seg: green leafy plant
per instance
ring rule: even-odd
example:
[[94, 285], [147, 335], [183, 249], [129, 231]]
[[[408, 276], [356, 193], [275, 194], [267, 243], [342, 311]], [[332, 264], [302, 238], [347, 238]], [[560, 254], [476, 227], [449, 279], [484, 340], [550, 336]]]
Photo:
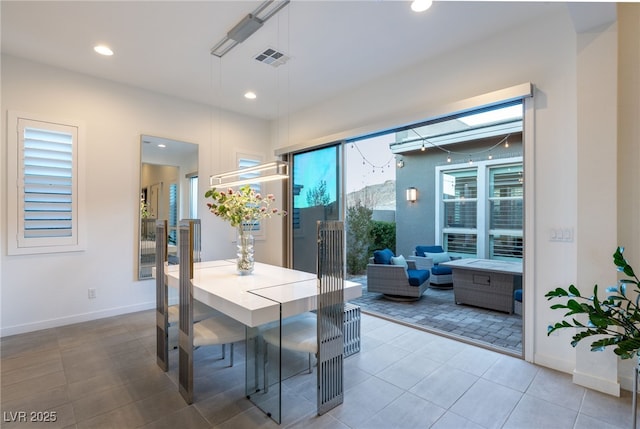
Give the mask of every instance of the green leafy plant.
[[327, 184], [325, 180], [321, 180], [316, 187], [310, 189], [306, 194], [306, 199], [308, 206], [312, 207], [319, 206], [327, 206], [331, 203], [331, 198], [327, 190]]
[[248, 185], [244, 185], [235, 192], [231, 187], [226, 191], [219, 191], [215, 188], [209, 189], [205, 194], [205, 198], [210, 198], [214, 201], [206, 204], [210, 212], [230, 223], [232, 227], [238, 227], [248, 225], [252, 225], [263, 219], [268, 218], [274, 215], [287, 215], [286, 211], [270, 207], [275, 202], [275, 198], [271, 193], [264, 197]]
[[364, 206], [359, 201], [355, 205], [347, 208], [346, 223], [346, 241], [347, 255], [346, 260], [348, 273], [354, 275], [362, 274], [365, 271], [369, 256], [368, 251], [371, 242], [370, 235], [372, 224], [371, 218], [373, 210]]
[[371, 242], [369, 252], [369, 254], [372, 254], [374, 250], [389, 248], [395, 253], [396, 249], [396, 225], [394, 222], [378, 221], [372, 221], [371, 233]]
[[146, 219], [150, 217], [150, 213], [149, 213], [147, 205], [145, 201], [141, 199], [140, 206], [141, 219]]
[[[627, 277], [619, 280], [617, 286], [613, 286], [606, 289], [607, 295], [604, 300], [598, 299], [598, 286], [594, 285], [593, 296], [583, 296], [579, 290], [574, 285], [570, 285], [567, 290], [558, 288], [545, 294], [548, 300], [556, 298], [568, 298], [565, 304], [553, 304], [550, 309], [559, 309], [568, 310], [563, 317], [572, 319], [562, 321], [548, 327], [548, 335], [559, 329], [570, 328], [580, 328], [572, 338], [571, 346], [575, 347], [582, 340], [589, 337], [597, 337], [591, 344], [591, 351], [602, 351], [607, 347], [613, 347], [614, 353], [623, 359], [629, 359], [637, 355], [640, 348], [640, 313], [639, 308], [640, 292], [638, 288], [640, 281], [623, 255], [624, 249], [619, 246], [613, 256], [613, 261], [619, 271]], [[571, 316], [576, 315], [586, 315], [588, 320], [584, 323]]]

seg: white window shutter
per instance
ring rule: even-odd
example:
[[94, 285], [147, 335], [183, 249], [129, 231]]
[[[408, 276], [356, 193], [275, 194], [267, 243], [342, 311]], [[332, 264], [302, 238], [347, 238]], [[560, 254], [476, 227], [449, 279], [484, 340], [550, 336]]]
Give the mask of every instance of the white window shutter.
[[17, 161], [9, 171], [11, 181], [15, 181], [15, 188], [11, 189], [9, 202], [15, 205], [15, 211], [10, 209], [9, 224], [10, 232], [15, 233], [15, 242], [10, 239], [9, 254], [49, 253], [53, 252], [82, 250], [79, 228], [80, 209], [79, 174], [78, 154], [79, 150], [79, 126], [53, 122], [15, 114], [10, 114], [10, 121], [15, 124], [16, 136], [9, 139], [10, 155]]

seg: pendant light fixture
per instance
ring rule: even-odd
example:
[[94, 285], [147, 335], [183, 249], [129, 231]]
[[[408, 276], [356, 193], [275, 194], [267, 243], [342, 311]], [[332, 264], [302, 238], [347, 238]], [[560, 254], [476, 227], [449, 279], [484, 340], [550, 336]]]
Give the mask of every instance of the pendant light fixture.
[[[216, 44], [210, 51], [211, 55], [219, 59], [236, 45], [244, 41], [262, 26], [265, 22], [288, 4], [291, 0], [266, 0], [251, 13], [247, 15], [234, 26], [221, 41]], [[278, 160], [257, 165], [210, 176], [210, 187], [231, 187], [280, 180], [288, 178], [288, 162]], [[251, 99], [257, 98], [254, 92], [247, 92], [244, 97]]]
[[251, 13], [242, 18], [210, 51], [211, 55], [222, 57], [234, 47], [248, 38], [260, 28], [265, 22], [288, 4], [291, 0], [267, 0], [262, 3]]
[[284, 179], [288, 178], [288, 164], [283, 161], [274, 161], [250, 167], [210, 176], [210, 187], [231, 187]]

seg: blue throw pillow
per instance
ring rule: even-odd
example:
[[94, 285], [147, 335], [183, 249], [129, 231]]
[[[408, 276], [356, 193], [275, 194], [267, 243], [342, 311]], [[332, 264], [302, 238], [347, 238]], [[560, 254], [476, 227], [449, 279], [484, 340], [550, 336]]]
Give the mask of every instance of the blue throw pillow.
[[388, 265], [391, 264], [391, 258], [395, 256], [391, 250], [387, 248], [382, 250], [374, 251], [374, 263], [379, 264], [384, 264]]
[[420, 246], [416, 246], [416, 256], [420, 256], [425, 257], [427, 252], [428, 253], [439, 253], [444, 252], [443, 247], [439, 245], [429, 246], [422, 246], [418, 245]]

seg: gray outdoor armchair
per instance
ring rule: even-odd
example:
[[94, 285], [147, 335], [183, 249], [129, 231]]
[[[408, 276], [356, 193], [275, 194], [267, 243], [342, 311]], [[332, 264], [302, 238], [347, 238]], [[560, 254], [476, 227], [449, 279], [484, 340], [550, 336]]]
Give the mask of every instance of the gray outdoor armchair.
[[427, 269], [431, 272], [430, 281], [431, 286], [437, 288], [445, 288], [450, 289], [452, 286], [453, 278], [451, 268], [440, 264], [440, 262], [444, 262], [461, 258], [460, 257], [452, 256], [439, 245], [424, 246], [418, 245], [411, 258], [415, 260], [416, 264], [419, 269]]
[[393, 253], [389, 250], [385, 249], [385, 254], [374, 253], [374, 257], [370, 258], [367, 268], [367, 288], [369, 292], [381, 293], [387, 298], [397, 300], [418, 300], [427, 289], [430, 272], [426, 270], [417, 269], [414, 260], [406, 260], [402, 257], [393, 257]]

